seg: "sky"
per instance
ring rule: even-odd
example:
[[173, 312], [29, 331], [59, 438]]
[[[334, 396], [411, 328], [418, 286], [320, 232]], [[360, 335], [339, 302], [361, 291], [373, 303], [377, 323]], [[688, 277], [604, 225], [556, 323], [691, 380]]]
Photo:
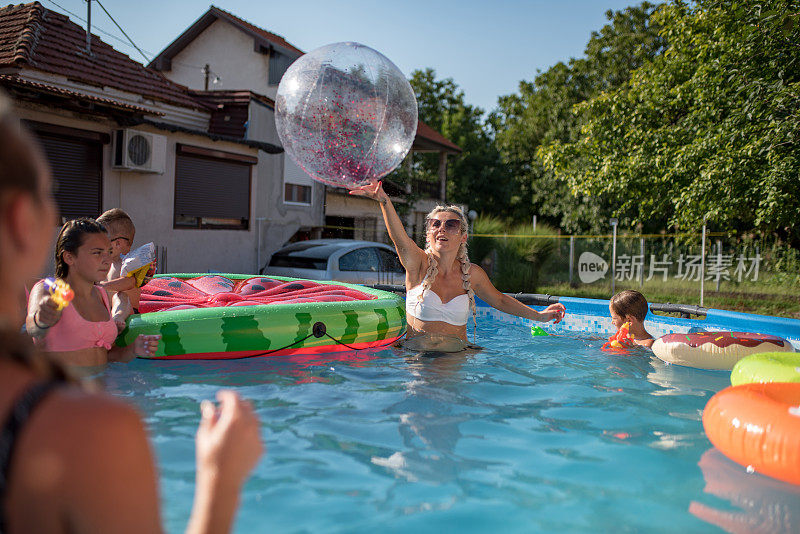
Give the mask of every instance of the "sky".
[[[460, 0], [406, 0], [402, 1], [370, 0], [293, 0], [280, 2], [257, 0], [216, 0], [214, 5], [266, 30], [279, 35], [301, 50], [309, 51], [326, 44], [342, 41], [356, 41], [376, 49], [393, 61], [407, 77], [415, 69], [434, 68], [438, 79], [451, 78], [464, 91], [466, 102], [488, 111], [496, 106], [498, 97], [517, 92], [520, 80], [532, 80], [538, 71], [543, 71], [558, 62], [581, 56], [592, 31], [598, 31], [607, 21], [604, 13], [640, 3], [634, 0]], [[103, 6], [139, 48], [151, 59], [204, 13], [211, 4], [201, 0], [100, 0]], [[92, 5], [92, 32], [106, 42], [138, 61], [146, 63], [95, 1]], [[46, 8], [66, 14], [75, 22], [85, 28], [87, 0], [40, 0]]]

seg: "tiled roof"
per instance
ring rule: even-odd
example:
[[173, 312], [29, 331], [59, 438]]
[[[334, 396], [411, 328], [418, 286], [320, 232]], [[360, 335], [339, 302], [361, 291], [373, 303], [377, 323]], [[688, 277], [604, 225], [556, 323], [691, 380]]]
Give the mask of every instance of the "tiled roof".
[[71, 80], [99, 87], [108, 87], [143, 96], [150, 99], [188, 108], [206, 110], [206, 106], [190, 97], [184, 87], [168, 80], [161, 74], [146, 67], [113, 48], [95, 36], [91, 36], [91, 56], [86, 51], [86, 31], [62, 14], [44, 8], [38, 1], [28, 4], [10, 5], [0, 9], [0, 67], [29, 68], [48, 73], [65, 76]]
[[259, 101], [274, 109], [275, 104], [274, 100], [264, 95], [248, 90], [219, 90], [205, 91], [188, 89], [188, 92], [192, 97], [213, 106], [232, 103], [246, 104], [253, 100]]
[[29, 80], [22, 78], [17, 75], [0, 74], [0, 85], [8, 87], [22, 87], [36, 90], [37, 94], [44, 93], [63, 97], [76, 99], [80, 101], [88, 102], [122, 110], [158, 116], [162, 116], [163, 113], [151, 110], [147, 108], [130, 104], [113, 99], [105, 98], [69, 90], [59, 87]]
[[148, 66], [157, 70], [171, 70], [170, 61], [177, 55], [199, 35], [216, 21], [222, 19], [253, 38], [259, 44], [273, 45], [291, 53], [295, 53], [299, 56], [305, 54], [282, 37], [262, 29], [222, 9], [212, 6], [206, 12], [193, 23], [154, 58]]
[[251, 33], [278, 45], [293, 51], [303, 56], [304, 52], [291, 44], [282, 37], [276, 34], [269, 32], [246, 21], [236, 16], [229, 12], [212, 5], [209, 12], [214, 13], [245, 29]]
[[243, 138], [247, 137], [247, 126], [249, 119], [249, 106], [252, 99], [260, 102], [274, 111], [274, 101], [266, 96], [247, 90], [222, 90], [210, 91], [188, 90], [191, 96], [213, 107], [209, 124], [209, 132], [222, 135]]
[[438, 150], [440, 149], [450, 153], [461, 153], [462, 151], [460, 147], [445, 137], [437, 131], [421, 121], [418, 121], [416, 136], [412, 150], [420, 149], [421, 150], [434, 149]]
[[160, 122], [145, 118], [138, 118], [134, 119], [117, 121], [122, 125], [129, 127], [135, 126], [141, 124], [146, 124], [161, 130], [171, 132], [181, 132], [206, 137], [213, 140], [230, 142], [257, 148], [269, 154], [276, 154], [283, 153], [284, 149], [280, 146], [265, 142], [247, 139], [243, 139], [239, 137], [197, 130], [192, 129], [173, 124]]

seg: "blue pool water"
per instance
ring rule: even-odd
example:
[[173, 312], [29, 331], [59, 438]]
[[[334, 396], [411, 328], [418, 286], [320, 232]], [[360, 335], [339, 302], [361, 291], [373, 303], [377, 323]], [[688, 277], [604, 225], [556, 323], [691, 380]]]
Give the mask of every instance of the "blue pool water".
[[722, 532], [713, 523], [766, 528], [765, 532], [800, 532], [800, 488], [748, 473], [713, 450], [702, 429], [701, 411], [712, 394], [729, 385], [729, 374], [665, 365], [644, 349], [626, 357], [599, 351], [605, 338], [576, 334], [532, 338], [526, 327], [506, 324], [495, 317], [479, 319], [478, 342], [488, 348], [476, 354], [424, 357], [392, 348], [354, 353], [350, 362], [323, 358], [298, 360], [256, 359], [225, 362], [136, 361], [126, 365], [112, 365], [103, 376], [107, 390], [138, 405], [145, 417], [159, 462], [164, 517], [168, 532], [183, 532], [190, 512], [194, 474], [194, 434], [199, 418], [198, 404], [221, 387], [234, 388], [255, 403], [268, 450], [246, 486], [235, 528], [236, 532], [544, 532]]

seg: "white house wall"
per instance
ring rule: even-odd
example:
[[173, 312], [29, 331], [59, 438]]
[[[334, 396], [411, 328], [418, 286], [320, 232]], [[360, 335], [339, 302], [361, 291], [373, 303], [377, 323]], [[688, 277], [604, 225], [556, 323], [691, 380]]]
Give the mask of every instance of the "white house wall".
[[[283, 201], [283, 178], [286, 154], [271, 155], [259, 150], [259, 179], [260, 189], [257, 194], [257, 220], [253, 223], [261, 226], [258, 236], [261, 242], [260, 254], [260, 266], [264, 265], [273, 253], [277, 250], [300, 229], [323, 225], [324, 218], [322, 196], [324, 192], [323, 186], [315, 181], [312, 187], [312, 200], [310, 206], [287, 204]], [[249, 108], [248, 138], [280, 145], [275, 126], [274, 113], [270, 108], [256, 101], [252, 101]]]
[[[201, 69], [208, 63], [212, 72], [221, 79], [217, 84], [209, 83], [208, 90], [229, 90], [248, 89], [275, 99], [277, 87], [268, 85], [269, 56], [254, 51], [254, 39], [228, 22], [218, 19], [193, 40], [171, 60], [171, 70], [163, 73], [171, 80], [193, 89], [204, 90], [205, 76]], [[210, 80], [215, 76], [211, 75]]]
[[[254, 273], [257, 265], [256, 216], [256, 199], [264, 193], [259, 191], [257, 175], [264, 172], [260, 167], [274, 166], [281, 156], [270, 155], [239, 144], [213, 141], [204, 137], [186, 134], [164, 132], [151, 127], [139, 126], [138, 130], [167, 136], [166, 172], [160, 175], [120, 171], [111, 167], [113, 142], [103, 146], [102, 211], [118, 206], [130, 215], [136, 227], [135, 247], [151, 241], [167, 250], [167, 267], [169, 272], [205, 272], [210, 270], [239, 273]], [[176, 149], [176, 143], [252, 156], [259, 154], [259, 165], [253, 167], [250, 226], [249, 230], [173, 229]], [[51, 124], [108, 134], [119, 127], [111, 121], [87, 119], [70, 114], [56, 114], [31, 105], [20, 104], [16, 109], [20, 118]], [[52, 262], [45, 272], [52, 272]], [[59, 229], [54, 227], [54, 238]]]

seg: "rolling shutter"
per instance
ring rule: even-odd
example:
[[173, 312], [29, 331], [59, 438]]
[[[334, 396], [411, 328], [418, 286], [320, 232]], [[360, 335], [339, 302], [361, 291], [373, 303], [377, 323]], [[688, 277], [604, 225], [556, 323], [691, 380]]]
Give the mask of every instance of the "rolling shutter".
[[269, 56], [268, 85], [279, 85], [280, 82], [283, 75], [289, 67], [297, 58], [286, 55], [278, 52], [273, 49]]
[[102, 196], [102, 144], [98, 141], [73, 137], [67, 137], [39, 131], [38, 136], [52, 171], [55, 189], [55, 197], [62, 219], [71, 219], [79, 217], [97, 217], [101, 214]]
[[175, 217], [186, 217], [249, 220], [250, 198], [250, 184], [251, 164], [229, 161], [179, 153], [176, 157], [175, 194]]

